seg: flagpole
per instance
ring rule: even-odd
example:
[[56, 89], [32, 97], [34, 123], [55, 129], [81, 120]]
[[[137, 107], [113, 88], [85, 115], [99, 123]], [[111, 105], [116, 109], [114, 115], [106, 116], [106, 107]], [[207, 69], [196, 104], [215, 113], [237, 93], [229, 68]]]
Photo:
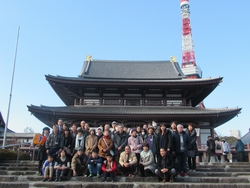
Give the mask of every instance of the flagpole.
[[6, 145], [6, 136], [8, 127], [9, 119], [10, 109], [11, 103], [12, 93], [14, 78], [15, 69], [16, 61], [17, 54], [18, 44], [19, 37], [20, 25], [18, 28], [18, 33], [17, 35], [16, 46], [14, 60], [14, 65], [13, 67], [12, 78], [10, 91], [9, 102], [7, 116], [5, 127], [4, 132], [3, 147], [7, 146]]

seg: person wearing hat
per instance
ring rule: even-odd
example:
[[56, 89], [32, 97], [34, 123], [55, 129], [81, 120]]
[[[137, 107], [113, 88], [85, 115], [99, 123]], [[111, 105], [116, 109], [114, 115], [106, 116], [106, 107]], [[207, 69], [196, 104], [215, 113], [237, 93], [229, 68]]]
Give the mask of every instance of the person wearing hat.
[[[102, 127], [98, 127], [96, 131], [97, 138], [98, 142], [99, 140], [103, 135], [103, 128]], [[97, 149], [98, 149], [98, 148], [97, 147]]]
[[[42, 174], [42, 167], [43, 163], [47, 160], [47, 156], [46, 151], [45, 144], [43, 145], [39, 145], [38, 152], [38, 162], [39, 160], [38, 167], [38, 171], [41, 176]], [[42, 136], [45, 136], [46, 138], [48, 137], [50, 132], [50, 128], [48, 127], [44, 127], [42, 131]]]
[[86, 175], [87, 171], [87, 162], [88, 158], [85, 154], [83, 150], [83, 148], [79, 147], [75, 150], [77, 150], [77, 152], [73, 157], [71, 163], [71, 168], [73, 172], [73, 176], [81, 176]]

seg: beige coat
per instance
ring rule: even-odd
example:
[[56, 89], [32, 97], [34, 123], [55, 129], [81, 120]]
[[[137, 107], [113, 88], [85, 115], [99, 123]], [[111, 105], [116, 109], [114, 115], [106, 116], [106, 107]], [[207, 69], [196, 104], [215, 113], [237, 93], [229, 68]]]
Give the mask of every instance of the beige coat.
[[123, 164], [128, 162], [126, 161], [128, 161], [130, 165], [136, 164], [137, 163], [137, 159], [135, 153], [133, 152], [131, 152], [127, 155], [125, 152], [125, 151], [121, 153], [120, 156], [119, 160], [119, 164], [122, 166], [125, 165]]
[[86, 137], [85, 144], [85, 154], [88, 155], [95, 149], [96, 149], [98, 142], [97, 143], [98, 139], [97, 136], [93, 135], [89, 135]]
[[[111, 139], [112, 138], [107, 138], [101, 137], [98, 142], [98, 150], [99, 148], [98, 156], [101, 157], [106, 158], [106, 157], [110, 151], [113, 147], [113, 143]], [[105, 152], [102, 150], [106, 149], [107, 151]], [[105, 140], [107, 144], [107, 146], [104, 141], [104, 140], [105, 138]]]

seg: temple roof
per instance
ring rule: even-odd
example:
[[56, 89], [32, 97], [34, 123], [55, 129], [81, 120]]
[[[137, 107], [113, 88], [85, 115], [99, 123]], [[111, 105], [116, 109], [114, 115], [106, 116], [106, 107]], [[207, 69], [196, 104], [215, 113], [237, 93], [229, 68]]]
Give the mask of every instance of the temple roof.
[[113, 79], [117, 80], [121, 79], [130, 80], [158, 80], [165, 79], [163, 80], [170, 79], [181, 79], [186, 77], [181, 70], [177, 62], [163, 61], [128, 61], [124, 60], [124, 61], [118, 60], [120, 61], [114, 60], [92, 60], [90, 61], [85, 61], [81, 72], [79, 76], [81, 77], [95, 79]]
[[241, 108], [229, 109], [225, 108], [219, 109], [211, 109], [205, 108], [205, 109], [193, 107], [174, 106], [170, 107], [164, 106], [147, 106], [146, 108], [141, 106], [75, 106], [59, 107], [37, 106], [32, 105], [28, 107], [29, 111], [41, 121], [50, 126], [56, 123], [57, 119], [64, 119], [71, 123], [76, 122], [80, 122], [81, 120], [85, 120], [88, 122], [92, 122], [93, 120], [97, 120], [111, 122], [112, 120], [123, 121], [139, 121], [141, 120], [150, 121], [154, 119], [158, 121], [164, 121], [162, 122], [177, 120], [175, 121], [200, 122], [204, 122], [208, 121], [213, 123], [212, 127], [216, 127], [228, 121], [234, 117], [240, 112]]
[[147, 88], [152, 89], [161, 89], [165, 91], [170, 93], [174, 90], [179, 93], [183, 95], [187, 101], [191, 100], [193, 106], [195, 106], [203, 100], [216, 88], [218, 84], [222, 82], [223, 77], [215, 78], [187, 79], [173, 80], [125, 80], [103, 79], [95, 79], [79, 77], [66, 77], [58, 76], [46, 75], [46, 79], [47, 79], [51, 86], [57, 94], [66, 105], [74, 105], [74, 98], [82, 97], [83, 93], [89, 88], [94, 89], [98, 92], [103, 89], [112, 87], [117, 89], [116, 93], [129, 88], [142, 89], [142, 90]]

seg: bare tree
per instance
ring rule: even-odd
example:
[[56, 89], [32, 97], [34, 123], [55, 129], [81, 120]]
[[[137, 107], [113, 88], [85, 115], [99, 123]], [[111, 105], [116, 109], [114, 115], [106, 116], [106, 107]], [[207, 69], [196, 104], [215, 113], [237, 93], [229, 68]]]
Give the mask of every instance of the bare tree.
[[29, 127], [27, 127], [24, 129], [24, 133], [34, 133], [34, 132], [33, 128]]

